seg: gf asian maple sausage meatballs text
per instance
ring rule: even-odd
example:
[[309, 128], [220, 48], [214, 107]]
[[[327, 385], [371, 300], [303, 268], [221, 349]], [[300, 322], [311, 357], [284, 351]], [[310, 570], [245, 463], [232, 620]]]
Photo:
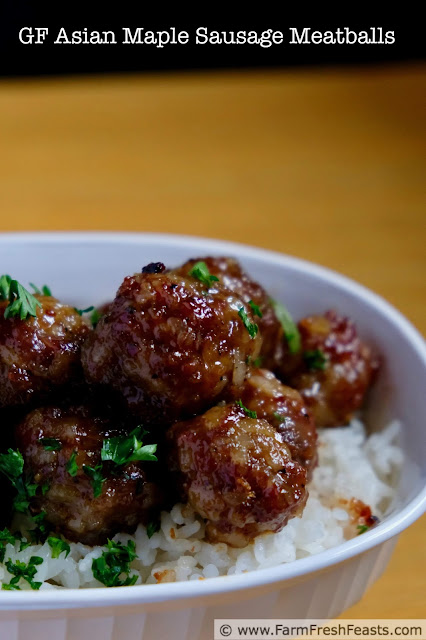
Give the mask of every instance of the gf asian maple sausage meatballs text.
[[80, 361], [80, 348], [90, 329], [76, 310], [69, 306], [62, 304], [55, 298], [48, 296], [35, 296], [41, 304], [37, 309], [37, 317], [29, 317], [22, 321], [19, 317], [4, 317], [4, 311], [8, 305], [7, 301], [0, 301], [0, 408], [14, 405], [27, 404], [50, 391], [59, 385], [64, 385], [82, 377]]
[[205, 285], [194, 277], [164, 272], [164, 265], [157, 265], [154, 272], [145, 271], [126, 278], [120, 287], [116, 297], [85, 344], [81, 354], [87, 382], [107, 385], [120, 393], [133, 413], [141, 416], [145, 424], [159, 422], [166, 423], [182, 417], [193, 416], [232, 394], [233, 389], [241, 387], [247, 370], [247, 359], [258, 356], [261, 345], [261, 336], [251, 334], [245, 324], [254, 322], [250, 307], [234, 294], [215, 281], [209, 291]]
[[317, 435], [315, 423], [301, 396], [296, 390], [284, 385], [275, 377], [273, 373], [264, 369], [254, 369], [246, 381], [241, 394], [241, 400], [248, 409], [256, 412], [258, 418], [266, 419], [279, 433], [291, 452], [292, 458], [306, 468], [310, 477], [317, 461]]
[[290, 452], [280, 435], [266, 420], [247, 417], [244, 411], [233, 403], [212, 408], [204, 414], [186, 422], [177, 423], [169, 431], [171, 469], [175, 472], [183, 496], [200, 516], [208, 520], [206, 532], [210, 540], [227, 542], [233, 546], [243, 546], [260, 533], [270, 531], [275, 532], [280, 530], [290, 518], [301, 512], [306, 501], [306, 470], [292, 459]]
[[314, 417], [318, 427], [330, 427], [343, 425], [349, 422], [354, 412], [361, 407], [367, 390], [374, 378], [379, 365], [370, 348], [358, 336], [354, 324], [347, 318], [339, 315], [333, 311], [329, 311], [322, 315], [309, 316], [303, 319], [298, 324], [302, 345], [301, 353], [294, 355], [289, 354], [283, 360], [279, 375], [285, 382], [299, 391]]
[[251, 301], [260, 308], [261, 317], [255, 315], [255, 321], [259, 328], [262, 339], [262, 345], [260, 354], [262, 367], [273, 369], [282, 358], [283, 352], [283, 342], [284, 338], [282, 326], [276, 316], [268, 295], [262, 286], [245, 273], [237, 260], [229, 257], [205, 257], [190, 260], [173, 272], [183, 275], [187, 275], [194, 265], [200, 261], [205, 262], [211, 274], [218, 277], [221, 283], [228, 289], [236, 294], [247, 304]]
[[[104, 439], [123, 435], [123, 431], [114, 427], [107, 419], [95, 416], [85, 406], [66, 410], [56, 407], [33, 410], [16, 429], [16, 441], [24, 459], [24, 472], [32, 477], [34, 482], [41, 487], [46, 486], [48, 491], [42, 496], [39, 490], [29, 506], [34, 513], [42, 511], [46, 512], [46, 520], [56, 532], [61, 533], [69, 539], [91, 545], [102, 544], [116, 533], [122, 531], [133, 531], [140, 522], [147, 524], [161, 505], [162, 495], [157, 486], [148, 479], [150, 462], [132, 462], [118, 467], [109, 462], [103, 464], [101, 494], [95, 498], [91, 476], [84, 471], [84, 465], [95, 468], [101, 463], [101, 447]], [[43, 445], [44, 439], [52, 439], [58, 443], [58, 450], [46, 450]], [[73, 456], [75, 468], [69, 465]]]

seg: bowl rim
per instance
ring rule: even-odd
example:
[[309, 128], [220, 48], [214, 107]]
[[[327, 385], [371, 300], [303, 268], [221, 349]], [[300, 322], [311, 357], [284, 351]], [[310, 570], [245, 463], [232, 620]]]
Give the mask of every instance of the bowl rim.
[[[255, 570], [242, 574], [199, 580], [149, 585], [137, 585], [129, 587], [62, 589], [36, 591], [0, 592], [0, 610], [31, 609], [85, 608], [156, 603], [185, 600], [200, 600], [207, 597], [237, 591], [247, 591], [315, 573], [350, 559], [371, 549], [397, 535], [422, 515], [426, 510], [426, 484], [404, 508], [364, 534], [318, 554], [277, 566]], [[382, 297], [355, 281], [330, 269], [300, 258], [269, 250], [224, 240], [194, 236], [160, 233], [86, 231], [82, 232], [44, 232], [0, 233], [0, 244], [40, 243], [51, 245], [76, 243], [81, 244], [142, 244], [147, 241], [175, 247], [178, 243], [190, 249], [199, 249], [201, 242], [206, 252], [234, 252], [238, 258], [253, 257], [276, 264], [288, 270], [325, 279], [390, 319], [399, 329], [421, 358], [426, 372], [426, 344], [420, 333], [399, 311]]]

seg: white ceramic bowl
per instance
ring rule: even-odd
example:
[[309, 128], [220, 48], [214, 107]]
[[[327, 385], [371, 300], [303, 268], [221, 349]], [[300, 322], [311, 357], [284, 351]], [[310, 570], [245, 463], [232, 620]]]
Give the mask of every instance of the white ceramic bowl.
[[362, 336], [376, 347], [385, 359], [380, 379], [371, 397], [367, 419], [379, 428], [392, 416], [404, 423], [403, 443], [406, 459], [398, 491], [398, 500], [390, 514], [374, 529], [333, 549], [295, 562], [244, 574], [189, 582], [104, 589], [19, 592], [0, 591], [0, 639], [15, 640], [87, 640], [192, 640], [212, 638], [214, 618], [325, 618], [335, 616], [359, 600], [367, 588], [378, 578], [385, 568], [399, 533], [423, 513], [426, 505], [426, 451], [425, 424], [426, 350], [422, 337], [402, 315], [377, 295], [348, 279], [316, 265], [279, 254], [231, 243], [180, 236], [145, 234], [12, 234], [0, 236], [0, 271], [25, 282], [48, 283], [58, 297], [82, 308], [109, 300], [125, 275], [135, 272], [148, 262], [160, 260], [171, 266], [193, 257], [210, 254], [235, 256], [253, 276], [265, 286], [272, 296], [285, 302], [296, 318], [333, 307], [354, 319]]

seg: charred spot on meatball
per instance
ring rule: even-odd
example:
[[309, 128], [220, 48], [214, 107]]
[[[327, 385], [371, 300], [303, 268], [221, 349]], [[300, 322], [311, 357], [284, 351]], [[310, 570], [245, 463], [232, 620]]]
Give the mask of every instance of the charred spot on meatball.
[[315, 423], [312, 416], [299, 392], [281, 383], [272, 372], [262, 369], [252, 371], [245, 383], [241, 396], [242, 404], [250, 410], [255, 412], [258, 418], [265, 419], [277, 430], [288, 447], [294, 460], [306, 468], [310, 477], [317, 462], [317, 435]]
[[175, 472], [182, 495], [199, 515], [207, 520], [206, 534], [211, 541], [222, 541], [234, 546], [243, 546], [260, 533], [278, 531], [293, 517], [301, 512], [307, 499], [306, 480], [306, 470], [298, 463], [293, 460], [289, 449], [278, 432], [266, 420], [248, 417], [245, 411], [234, 403], [212, 408], [204, 414], [189, 421], [177, 423], [169, 431], [171, 469]]
[[139, 273], [124, 280], [112, 304], [84, 345], [82, 352], [82, 361], [87, 381], [94, 384], [105, 385], [120, 392], [131, 412], [142, 417], [145, 425], [160, 422], [171, 423], [177, 419], [193, 416], [219, 401], [232, 395], [233, 389], [241, 387], [247, 370], [247, 360], [258, 357], [262, 341], [258, 333], [248, 330], [256, 325], [250, 308], [236, 295], [218, 283], [207, 291], [205, 284], [193, 277], [185, 277], [172, 273]]
[[154, 274], [163, 272], [167, 269], [166, 268], [164, 264], [160, 262], [156, 262], [158, 263], [150, 263], [142, 268], [142, 273]]
[[318, 427], [330, 427], [348, 424], [355, 411], [362, 406], [367, 390], [374, 380], [379, 367], [379, 362], [368, 345], [359, 338], [354, 324], [347, 318], [339, 315], [334, 311], [329, 311], [322, 315], [309, 316], [301, 320], [298, 325], [302, 345], [299, 354], [286, 354], [277, 373], [285, 382], [299, 391], [313, 415]]
[[107, 417], [95, 415], [91, 407], [75, 406], [66, 410], [59, 407], [49, 407], [33, 410], [16, 428], [16, 443], [23, 456], [25, 473], [31, 476], [36, 484], [47, 488], [44, 494], [35, 496], [30, 503], [30, 508], [33, 513], [43, 512], [52, 529], [72, 540], [92, 545], [102, 544], [116, 533], [122, 531], [133, 531], [139, 522], [146, 523], [158, 512], [162, 502], [162, 494], [157, 485], [151, 481], [149, 465], [156, 465], [152, 462], [131, 461], [119, 466], [111, 462], [102, 462], [101, 453], [105, 439], [128, 436], [128, 432]]
[[282, 358], [283, 342], [283, 329], [275, 314], [268, 295], [262, 286], [250, 277], [242, 268], [237, 260], [227, 257], [205, 257], [190, 260], [173, 272], [186, 276], [196, 263], [203, 261], [212, 275], [218, 277], [220, 282], [228, 289], [238, 295], [248, 306], [250, 302], [258, 308], [254, 314], [262, 339], [262, 345], [260, 355], [261, 366], [272, 370]]
[[53, 388], [82, 379], [80, 360], [81, 345], [91, 329], [75, 309], [61, 303], [53, 297], [36, 295], [36, 298], [40, 303], [35, 316], [22, 320], [18, 317], [5, 317], [4, 314], [8, 301], [0, 301], [0, 407], [27, 404], [48, 394]]

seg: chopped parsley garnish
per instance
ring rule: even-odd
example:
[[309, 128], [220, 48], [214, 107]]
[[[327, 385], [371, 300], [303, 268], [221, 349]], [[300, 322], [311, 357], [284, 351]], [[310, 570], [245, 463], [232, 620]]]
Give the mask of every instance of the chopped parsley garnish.
[[41, 485], [37, 484], [32, 481], [30, 476], [24, 474], [24, 461], [21, 453], [17, 450], [9, 449], [7, 453], [0, 454], [0, 470], [10, 481], [16, 491], [12, 506], [13, 510], [23, 513], [29, 516], [34, 524], [36, 526], [28, 532], [33, 540], [39, 541], [44, 539], [47, 532], [47, 527], [45, 523], [45, 512], [34, 515], [28, 511], [31, 499], [36, 495], [39, 488], [43, 496], [49, 488], [47, 484]]
[[83, 470], [86, 475], [90, 478], [93, 489], [94, 499], [100, 496], [102, 492], [102, 487], [103, 483], [106, 479], [102, 474], [102, 465], [97, 465], [96, 467], [92, 467], [87, 465], [83, 465]]
[[147, 432], [143, 431], [141, 425], [132, 431], [128, 436], [120, 436], [103, 440], [101, 455], [102, 461], [111, 461], [118, 465], [125, 465], [133, 461], [157, 461], [157, 457], [154, 455], [157, 449], [157, 444], [142, 445], [142, 438]]
[[238, 312], [238, 314], [241, 318], [245, 327], [249, 333], [250, 337], [253, 338], [257, 335], [258, 331], [258, 327], [257, 324], [250, 322], [250, 321], [244, 308], [245, 307], [241, 307]]
[[252, 310], [254, 316], [258, 316], [260, 318], [264, 317], [258, 305], [256, 304], [251, 300], [248, 303]]
[[130, 564], [137, 556], [135, 549], [135, 543], [129, 540], [127, 545], [108, 540], [107, 546], [107, 550], [103, 552], [101, 557], [94, 559], [92, 563], [92, 568], [93, 574], [96, 579], [107, 587], [122, 586], [129, 586], [135, 584], [138, 575], [130, 575]]
[[40, 302], [26, 289], [16, 280], [14, 280], [8, 275], [2, 275], [0, 278], [0, 300], [8, 300], [9, 303], [4, 312], [4, 318], [17, 317], [24, 321], [28, 316], [36, 317], [37, 308], [42, 306]]
[[93, 312], [95, 308], [93, 307], [95, 306], [91, 306], [85, 309], [79, 309], [75, 307], [74, 308], [75, 311], [81, 316], [86, 313]]
[[212, 285], [213, 282], [219, 281], [219, 278], [213, 275], [211, 275], [209, 269], [204, 261], [196, 262], [189, 272], [188, 275], [195, 278], [201, 282], [209, 289]]
[[247, 356], [246, 360], [246, 364], [248, 365], [252, 365], [253, 367], [257, 368], [261, 367], [263, 361], [263, 357], [262, 356], [258, 356], [258, 357], [252, 360], [251, 356]]
[[46, 451], [56, 451], [61, 450], [62, 446], [61, 442], [58, 439], [54, 438], [40, 438], [38, 441], [43, 447]]
[[23, 472], [24, 462], [22, 454], [17, 449], [16, 451], [10, 448], [9, 448], [7, 453], [0, 454], [0, 470], [3, 474], [7, 476], [9, 480], [13, 483], [21, 476]]
[[99, 321], [103, 315], [99, 310], [95, 308], [92, 312], [90, 316], [90, 321], [94, 329], [96, 327]]
[[368, 531], [369, 530], [369, 526], [365, 524], [361, 524], [363, 525], [357, 525], [358, 534], [356, 535], [360, 535]]
[[71, 476], [74, 477], [77, 475], [78, 470], [78, 466], [76, 462], [76, 458], [77, 452], [73, 451], [66, 465], [66, 469]]
[[43, 285], [42, 289], [40, 290], [37, 286], [32, 283], [29, 283], [30, 285], [33, 289], [36, 294], [51, 297], [52, 295], [51, 290], [47, 285]]
[[52, 551], [52, 558], [58, 558], [62, 552], [65, 552], [65, 558], [69, 555], [71, 549], [69, 544], [65, 541], [57, 537], [52, 536], [47, 538], [47, 541]]
[[24, 550], [30, 546], [31, 546], [31, 542], [25, 539], [22, 539], [20, 543], [19, 551], [23, 551]]
[[327, 359], [326, 355], [319, 349], [313, 350], [308, 350], [303, 353], [303, 357], [306, 364], [309, 370], [324, 370], [326, 365]]
[[43, 497], [47, 492], [48, 492], [50, 488], [50, 484], [48, 483], [44, 483], [44, 484], [40, 486], [41, 488], [41, 492]]
[[301, 347], [301, 339], [299, 331], [290, 314], [283, 304], [271, 299], [270, 302], [274, 309], [277, 318], [281, 324], [289, 347], [290, 353], [296, 353], [300, 351]]
[[38, 590], [42, 584], [41, 582], [35, 582], [33, 579], [37, 571], [37, 565], [43, 564], [43, 559], [38, 556], [32, 556], [27, 564], [18, 560], [14, 563], [9, 559], [5, 564], [8, 572], [13, 575], [13, 577], [8, 584], [4, 583], [3, 582], [2, 589], [7, 590], [20, 590], [19, 583], [21, 579], [26, 581], [34, 590]]
[[280, 423], [286, 422], [288, 419], [288, 417], [281, 414], [277, 412], [274, 412], [273, 415], [274, 418]]
[[255, 419], [257, 418], [257, 413], [254, 411], [250, 410], [246, 407], [243, 404], [241, 399], [240, 399], [236, 401], [236, 403], [245, 413], [248, 417]]
[[148, 524], [146, 528], [147, 535], [149, 539], [160, 529], [160, 521], [153, 521], [149, 523]]
[[13, 535], [7, 528], [0, 531], [0, 562], [4, 561], [6, 550], [6, 546], [9, 542], [9, 544], [14, 545], [16, 541], [20, 539], [20, 538]]
[[14, 510], [25, 513], [28, 508], [30, 498], [35, 496], [38, 485], [30, 482], [29, 478], [24, 478], [23, 472], [24, 462], [22, 455], [19, 451], [9, 448], [7, 453], [0, 454], [0, 470], [9, 480], [16, 490], [16, 495], [13, 502], [13, 506]]
[[29, 530], [29, 534], [33, 543], [42, 543], [46, 538], [48, 531], [48, 526], [45, 519], [46, 517], [46, 511], [42, 511], [37, 514], [32, 516], [32, 519], [35, 524], [34, 528]]

